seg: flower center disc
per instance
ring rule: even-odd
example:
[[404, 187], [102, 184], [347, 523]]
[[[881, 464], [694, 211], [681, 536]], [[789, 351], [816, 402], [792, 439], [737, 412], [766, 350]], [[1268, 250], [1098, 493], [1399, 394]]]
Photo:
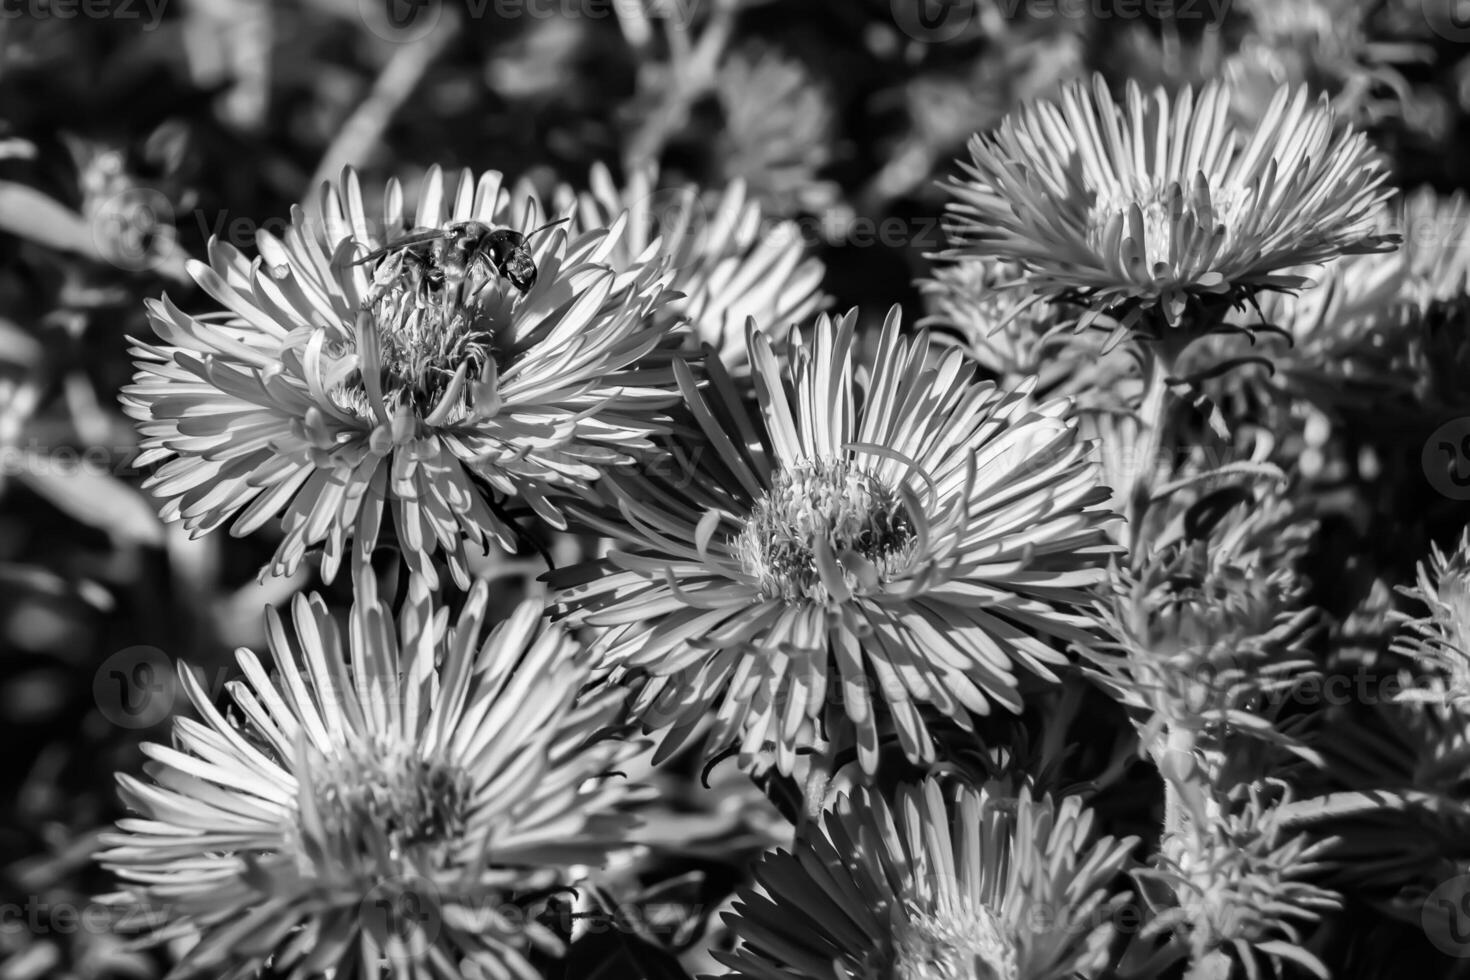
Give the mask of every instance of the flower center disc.
[[860, 583], [851, 559], [861, 559], [884, 581], [901, 568], [916, 534], [907, 508], [897, 493], [870, 475], [852, 468], [847, 462], [819, 460], [802, 463], [777, 473], [768, 492], [757, 502], [733, 546], [747, 573], [757, 578], [762, 595], [770, 599], [826, 602], [831, 598], [817, 565], [817, 543], [823, 540], [840, 564], [848, 589], [857, 589]]
[[[466, 383], [458, 399], [468, 404], [471, 388], [493, 358], [493, 303], [483, 303], [478, 297], [488, 275], [477, 267], [467, 272], [462, 281], [450, 281], [438, 268], [422, 265], [420, 259], [392, 256], [382, 259], [380, 268], [396, 277], [376, 288], [370, 307], [378, 339], [383, 395], [390, 409], [406, 404], [422, 417], [434, 411], [461, 365], [466, 365]], [[337, 393], [339, 404], [365, 418], [372, 417], [360, 376], [354, 373]], [[348, 339], [348, 352], [356, 349], [356, 338]]]
[[1107, 230], [1115, 215], [1123, 215], [1123, 238], [1131, 237], [1127, 215], [1135, 204], [1141, 212], [1144, 240], [1141, 244], [1149, 274], [1172, 274], [1177, 267], [1201, 256], [1178, 253], [1176, 243], [1183, 244], [1186, 232], [1183, 226], [1186, 216], [1192, 218], [1196, 236], [1206, 239], [1218, 228], [1230, 229], [1235, 219], [1241, 193], [1219, 188], [1190, 188], [1174, 183], [1139, 188], [1133, 193], [1099, 194], [1090, 210], [1088, 220], [1088, 239], [1093, 248], [1105, 248]]
[[316, 803], [326, 829], [358, 842], [367, 854], [373, 853], [365, 842], [380, 834], [399, 853], [414, 846], [447, 844], [463, 833], [471, 796], [470, 778], [463, 769], [437, 760], [420, 758], [404, 752], [380, 755], [354, 753], [336, 761], [329, 774], [315, 788]]

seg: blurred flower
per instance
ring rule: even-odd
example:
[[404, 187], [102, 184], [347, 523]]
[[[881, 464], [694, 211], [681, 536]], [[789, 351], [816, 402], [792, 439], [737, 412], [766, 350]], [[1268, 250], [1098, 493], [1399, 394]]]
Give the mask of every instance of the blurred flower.
[[1447, 196], [1441, 196], [1428, 186], [1404, 194], [1399, 210], [1404, 242], [1403, 249], [1408, 265], [1408, 297], [1424, 308], [1431, 304], [1461, 300], [1470, 285], [1470, 201], [1461, 190]]
[[1367, 41], [1364, 21], [1370, 7], [1359, 0], [1305, 0], [1292, 4], [1273, 3], [1268, 0], [1245, 0], [1242, 11], [1250, 20], [1250, 32], [1241, 42], [1241, 55], [1263, 66], [1269, 65], [1276, 85], [1310, 83], [1315, 89], [1336, 88], [1365, 67], [1361, 63]]
[[1046, 640], [1087, 638], [1090, 620], [1076, 613], [1112, 550], [1101, 526], [1109, 512], [1093, 507], [1106, 498], [1062, 399], [1035, 406], [1024, 388], [1011, 394], [977, 381], [959, 350], [930, 365], [927, 334], [901, 339], [897, 311], [889, 315], [870, 360], [854, 357], [857, 310], [837, 321], [819, 317], [812, 347], [795, 340], [790, 363], [779, 363], [765, 334], [753, 330], [749, 344], [759, 411], [753, 418], [727, 374], [712, 363], [710, 387], [700, 390], [688, 370], [678, 367], [691, 420], [670, 450], [670, 465], [622, 477], [606, 486], [618, 509], [616, 515], [578, 514], [620, 544], [604, 560], [552, 573], [559, 611], [605, 632], [596, 645], [610, 666], [651, 673], [634, 705], [647, 727], [671, 727], [662, 751], [672, 752], [713, 709], [713, 747], [739, 740], [743, 765], [773, 746], [778, 769], [789, 774], [797, 751], [854, 732], [864, 769], [875, 765], [880, 736], [869, 684], [874, 680], [908, 757], [931, 761], [934, 751], [917, 705], [927, 702], [968, 728], [971, 712], [988, 714], [994, 702], [1020, 712], [1016, 667], [1050, 681], [1066, 658]]
[[[1098, 377], [1103, 337], [1096, 332], [1076, 333], [1075, 319], [1038, 296], [1026, 297], [1009, 286], [1022, 278], [1022, 269], [1015, 263], [968, 257], [956, 262], [936, 263], [932, 278], [918, 281], [929, 313], [923, 324], [945, 326], [957, 333], [959, 345], [975, 360], [995, 376], [1003, 387], [1015, 387], [1034, 375], [1038, 392], [1075, 394], [1083, 403], [1095, 401], [1115, 386]], [[945, 334], [935, 333], [935, 340], [951, 340]]]
[[576, 645], [557, 627], [540, 627], [541, 604], [527, 601], [485, 637], [482, 633], [490, 591], [482, 581], [472, 590], [455, 626], [418, 591], [398, 623], [375, 597], [376, 583], [364, 575], [345, 632], [319, 598], [295, 598], [294, 639], [272, 609], [267, 612], [275, 679], [247, 649], [238, 654], [245, 679], [229, 685], [238, 720], [226, 720], [194, 674], [183, 671], [185, 688], [203, 723], [182, 717], [175, 724], [175, 748], [147, 744], [152, 782], [119, 775], [124, 800], [141, 816], [121, 820], [98, 858], [126, 882], [125, 891], [109, 898], [152, 926], [155, 940], [198, 935], [177, 969], [244, 978], [263, 966], [294, 976], [377, 976], [386, 957], [395, 976], [459, 978], [472, 964], [487, 976], [535, 977], [523, 954], [528, 945], [558, 953], [561, 941], [512, 904], [518, 895], [566, 882], [572, 866], [596, 865], [625, 838], [629, 821], [617, 810], [628, 793], [626, 781], [607, 777], [638, 744], [597, 735], [619, 715], [621, 696], [612, 691], [578, 702], [587, 666]]
[[[1243, 961], [1248, 976], [1259, 976], [1258, 956], [1265, 956], [1279, 976], [1283, 961], [1295, 963], [1325, 980], [1329, 974], [1318, 958], [1304, 947], [1299, 925], [1315, 923], [1323, 910], [1341, 907], [1337, 895], [1306, 880], [1320, 869], [1319, 859], [1328, 844], [1309, 842], [1305, 835], [1288, 836], [1276, 807], [1290, 802], [1286, 785], [1274, 780], [1267, 784], [1245, 786], [1235, 793], [1234, 811], [1216, 821], [1186, 823], [1187, 831], [1165, 840], [1155, 867], [1135, 872], [1156, 914], [1145, 928], [1145, 934], [1172, 931], [1186, 939], [1193, 963], [1229, 956], [1231, 950]], [[1230, 972], [1228, 965], [1219, 973], [1197, 970], [1196, 975], [1227, 976]]]
[[1414, 617], [1398, 614], [1395, 618], [1402, 622], [1402, 631], [1393, 644], [1396, 651], [1411, 658], [1420, 669], [1431, 672], [1427, 688], [1405, 691], [1402, 699], [1464, 705], [1470, 702], [1470, 529], [1466, 529], [1454, 549], [1447, 554], [1434, 544], [1428, 562], [1419, 563], [1416, 586], [1400, 587], [1399, 592], [1426, 605], [1430, 611], [1428, 616]]
[[1128, 709], [1140, 733], [1141, 749], [1161, 765], [1173, 753], [1186, 748], [1207, 775], [1230, 784], [1223, 770], [1234, 761], [1229, 740], [1238, 735], [1295, 749], [1295, 742], [1272, 722], [1291, 690], [1315, 673], [1315, 665], [1302, 648], [1316, 613], [1302, 602], [1305, 588], [1294, 567], [1313, 531], [1288, 498], [1272, 492], [1254, 493], [1237, 483], [1209, 492], [1177, 491], [1149, 518], [1161, 527], [1134, 556], [1135, 569], [1116, 571], [1111, 595], [1099, 604], [1099, 616], [1112, 640], [1088, 650], [1100, 683]]
[[826, 813], [823, 828], [810, 823], [792, 848], [768, 853], [754, 869], [759, 890], [742, 889], [729, 921], [742, 941], [733, 953], [715, 955], [735, 972], [727, 976], [763, 980], [830, 980], [836, 978], [1039, 980], [1097, 976], [1106, 966], [1114, 930], [1108, 888], [1136, 841], [1105, 838], [1090, 843], [1093, 817], [1077, 797], [1032, 799], [1028, 788], [1013, 798], [997, 783], [945, 790], [933, 779], [916, 786], [902, 786], [891, 809], [877, 793], [859, 788]]
[[1003, 120], [996, 134], [975, 136], [970, 145], [971, 163], [950, 183], [952, 228], [961, 241], [958, 253], [1020, 262], [1033, 289], [1051, 297], [1075, 299], [1116, 314], [1129, 326], [1147, 311], [1156, 311], [1168, 326], [1178, 326], [1190, 300], [1236, 305], [1263, 289], [1300, 288], [1308, 280], [1285, 269], [1386, 247], [1387, 240], [1375, 231], [1378, 207], [1390, 192], [1384, 185], [1386, 174], [1363, 135], [1335, 129], [1326, 105], [1311, 106], [1305, 89], [1278, 91], [1260, 126], [1249, 135], [1236, 134], [1228, 120], [1229, 89], [1214, 82], [1195, 97], [1190, 88], [1172, 101], [1162, 88], [1146, 96], [1130, 82], [1124, 107], [1116, 104], [1099, 75], [1090, 88], [1081, 81], [1064, 87], [1060, 103], [1034, 102]]
[[211, 266], [193, 262], [190, 273], [227, 312], [189, 316], [166, 298], [150, 304], [150, 318], [164, 345], [137, 344], [138, 372], [123, 401], [145, 437], [139, 467], [162, 463], [146, 485], [166, 501], [162, 513], [200, 535], [235, 517], [230, 533], [242, 537], [282, 513], [285, 534], [270, 571], [291, 574], [311, 547], [323, 543], [322, 575], [331, 580], [351, 539], [362, 556], [372, 553], [387, 508], [405, 559], [416, 573], [438, 580], [430, 556], [443, 547], [457, 582], [467, 587], [466, 546], [516, 548], [516, 531], [499, 504], [514, 497], [552, 527], [566, 527], [554, 494], [587, 492], [587, 485], [649, 445], [655, 410], [674, 401], [665, 372], [633, 369], [664, 337], [650, 313], [665, 299], [669, 276], [660, 264], [646, 261], [617, 274], [601, 261], [617, 232], [591, 231], [570, 242], [560, 228], [537, 238], [531, 255], [540, 274], [525, 292], [480, 261], [459, 277], [434, 262], [397, 249], [367, 263], [362, 258], [411, 229], [441, 229], [466, 220], [530, 230], [508, 214], [498, 172], [488, 172], [476, 183], [466, 170], [451, 198], [437, 167], [425, 179], [413, 225], [406, 224], [401, 189], [394, 181], [384, 194], [385, 233], [372, 231], [355, 174], [347, 170], [340, 189], [325, 188], [320, 223], [299, 213], [284, 241], [262, 230], [257, 237], [262, 259], [252, 261], [221, 241], [211, 245]]
[[1005, 286], [1021, 279], [1021, 267], [1015, 263], [973, 258], [955, 262], [936, 264], [932, 278], [919, 281], [930, 315], [926, 323], [941, 324], [957, 331], [970, 356], [1005, 382], [1014, 382], [1031, 375], [1039, 375], [1045, 367], [1056, 369], [1057, 360], [1045, 358], [1044, 352], [1054, 328], [1066, 322], [1054, 306], [1034, 297], [1025, 297]]
[[1431, 46], [1380, 39], [1395, 32], [1369, 29], [1369, 18], [1380, 5], [1374, 0], [1302, 0], [1288, 5], [1265, 0], [1246, 0], [1242, 11], [1249, 19], [1250, 29], [1226, 61], [1223, 72], [1234, 90], [1233, 107], [1238, 117], [1254, 125], [1276, 88], [1306, 84], [1313, 90], [1329, 93], [1334, 112], [1363, 124], [1378, 123], [1386, 117], [1401, 117], [1415, 112], [1416, 96], [1395, 64], [1433, 61]]
[[621, 189], [604, 165], [592, 168], [589, 191], [578, 195], [564, 185], [556, 190], [554, 213], [573, 215], [573, 232], [613, 227], [625, 210], [628, 216], [611, 249], [602, 259], [619, 273], [636, 272], [653, 258], [667, 261], [672, 277], [670, 290], [683, 296], [668, 300], [653, 311], [666, 328], [685, 318], [691, 323], [690, 339], [696, 344], [710, 343], [727, 363], [745, 357], [745, 324], [748, 317], [774, 328], [804, 321], [826, 304], [828, 298], [819, 291], [825, 268], [804, 244], [801, 228], [794, 222], [770, 218], [748, 194], [745, 182], [738, 178], [721, 192], [702, 195], [696, 185], [657, 188], [657, 172], [650, 168], [637, 171]]
[[715, 80], [715, 94], [725, 114], [722, 128], [717, 132], [713, 163], [730, 180], [742, 178], [768, 210], [781, 216], [802, 212], [820, 212], [838, 200], [840, 193], [835, 184], [818, 176], [831, 161], [835, 116], [828, 96], [803, 64], [771, 50], [737, 51], [723, 59]]
[[[1062, 17], [1050, 22], [1028, 19], [1004, 20], [997, 5], [986, 3], [974, 12], [989, 42], [986, 56], [957, 64], [942, 63], [936, 70], [910, 76], [899, 86], [874, 96], [876, 105], [892, 104], [903, 125], [903, 133], [889, 146], [879, 145], [887, 160], [869, 182], [858, 205], [869, 214], [888, 210], [896, 199], [919, 192], [927, 198], [935, 173], [978, 130], [990, 129], [1017, 104], [1055, 86], [1061, 78], [1078, 75], [1086, 53], [1081, 36], [1059, 28]], [[960, 18], [953, 7], [947, 17]]]
[[1443, 198], [1427, 187], [1409, 196], [1406, 208], [1405, 249], [1409, 256], [1410, 271], [1404, 298], [1413, 304], [1406, 373], [1414, 382], [1419, 401], [1439, 409], [1463, 410], [1469, 403], [1462, 380], [1470, 369], [1470, 347], [1466, 327], [1470, 322], [1470, 201], [1462, 191]]
[[[1427, 187], [1401, 197], [1392, 208], [1394, 227], [1403, 237], [1403, 247], [1396, 252], [1352, 255], [1322, 269], [1315, 286], [1296, 293], [1266, 293], [1231, 319], [1250, 335], [1249, 339], [1223, 334], [1200, 339], [1180, 360], [1180, 373], [1209, 375], [1202, 388], [1234, 418], [1254, 418], [1267, 423], [1281, 438], [1301, 426], [1307, 403], [1340, 427], [1359, 430], [1401, 400], [1412, 413], [1419, 407], [1407, 404], [1416, 387], [1457, 390], [1469, 349], [1462, 351], [1461, 309], [1470, 265], [1469, 213], [1462, 195], [1442, 199]], [[1267, 369], [1230, 369], [1253, 361]], [[1314, 270], [1302, 266], [1292, 272], [1307, 275]]]

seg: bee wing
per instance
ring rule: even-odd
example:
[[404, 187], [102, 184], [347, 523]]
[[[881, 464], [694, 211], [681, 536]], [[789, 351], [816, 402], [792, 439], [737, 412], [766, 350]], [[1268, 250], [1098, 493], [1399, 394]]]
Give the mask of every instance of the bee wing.
[[370, 252], [366, 255], [354, 260], [353, 265], [359, 265], [378, 259], [407, 247], [434, 241], [444, 237], [444, 230], [434, 229], [413, 233]]

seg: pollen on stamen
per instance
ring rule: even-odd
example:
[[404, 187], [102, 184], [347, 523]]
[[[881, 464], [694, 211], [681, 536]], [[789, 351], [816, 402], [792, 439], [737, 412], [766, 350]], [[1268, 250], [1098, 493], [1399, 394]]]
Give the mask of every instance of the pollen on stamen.
[[334, 836], [356, 839], [366, 855], [372, 852], [366, 842], [381, 834], [393, 852], [401, 854], [412, 848], [440, 849], [453, 844], [463, 834], [472, 791], [469, 776], [462, 768], [400, 749], [380, 752], [352, 752], [325, 765], [322, 779], [311, 789], [323, 823]]
[[[1143, 248], [1148, 269], [1166, 265], [1169, 275], [1181, 274], [1184, 270], [1175, 268], [1176, 239], [1184, 234], [1181, 225], [1186, 214], [1195, 218], [1195, 244], [1203, 244], [1215, 229], [1223, 227], [1227, 234], [1237, 220], [1241, 202], [1246, 195], [1233, 188], [1211, 188], [1206, 191], [1194, 190], [1172, 182], [1156, 186], [1140, 188], [1133, 193], [1121, 193], [1099, 196], [1089, 211], [1087, 225], [1089, 242], [1095, 247], [1103, 249], [1108, 227], [1115, 217], [1121, 215], [1126, 223], [1129, 210], [1136, 205], [1142, 214], [1144, 234]], [[1179, 264], [1187, 266], [1201, 256], [1193, 255], [1188, 242], [1179, 241]]]
[[[732, 547], [748, 573], [757, 579], [761, 593], [772, 600], [828, 602], [832, 598], [817, 567], [817, 542], [824, 539], [834, 557], [854, 555], [869, 563], [883, 581], [902, 568], [916, 536], [912, 517], [898, 493], [878, 479], [844, 461], [815, 460], [776, 473], [767, 495], [757, 502]], [[857, 576], [844, 564], [843, 575], [849, 590], [858, 587]]]
[[[390, 411], [405, 404], [421, 417], [434, 412], [462, 364], [469, 379], [478, 379], [494, 355], [492, 349], [494, 334], [492, 317], [482, 305], [471, 300], [484, 276], [475, 274], [446, 296], [443, 289], [430, 289], [410, 276], [384, 290], [370, 306], [377, 331], [383, 395]], [[339, 406], [364, 418], [373, 417], [360, 373], [354, 372], [331, 392]], [[460, 404], [450, 408], [463, 411], [471, 397], [468, 386], [459, 395]], [[356, 339], [351, 337], [346, 346], [355, 354]]]

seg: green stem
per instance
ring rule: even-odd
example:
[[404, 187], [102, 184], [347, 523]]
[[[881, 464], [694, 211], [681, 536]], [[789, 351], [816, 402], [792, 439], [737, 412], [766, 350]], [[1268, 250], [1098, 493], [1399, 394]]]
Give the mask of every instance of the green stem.
[[[1155, 765], [1162, 771], [1165, 791], [1165, 808], [1162, 840], [1164, 847], [1181, 846], [1181, 836], [1187, 829], [1188, 812], [1178, 784], [1189, 775], [1187, 771], [1193, 765], [1194, 739], [1192, 731], [1174, 729], [1166, 737], [1163, 758], [1155, 759]], [[1191, 763], [1187, 767], [1178, 760], [1188, 759]]]
[[1172, 369], [1173, 351], [1166, 348], [1163, 340], [1142, 345], [1145, 389], [1136, 417], [1141, 427], [1140, 440], [1136, 448], [1134, 476], [1127, 503], [1130, 550], [1136, 552], [1141, 544], [1142, 520], [1147, 509], [1155, 472], [1164, 443], [1168, 382]]

